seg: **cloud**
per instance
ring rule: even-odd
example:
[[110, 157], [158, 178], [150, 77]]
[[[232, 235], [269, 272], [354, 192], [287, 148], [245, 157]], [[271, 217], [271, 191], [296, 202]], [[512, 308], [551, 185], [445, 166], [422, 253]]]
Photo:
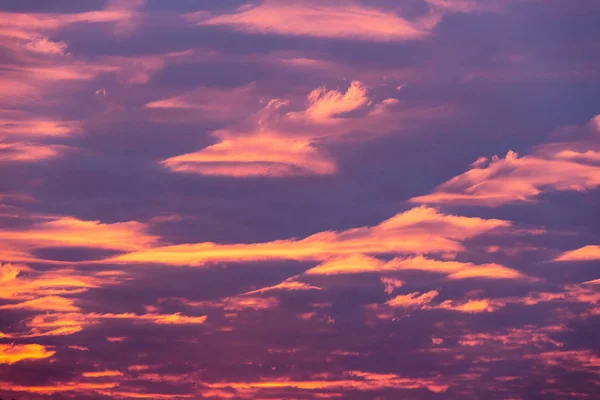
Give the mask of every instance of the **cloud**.
[[119, 377], [124, 375], [120, 371], [114, 370], [103, 370], [105, 371], [88, 372], [84, 372], [83, 371], [82, 376], [88, 378], [93, 378], [112, 377]]
[[[300, 111], [288, 111], [295, 106], [292, 101], [275, 98], [268, 101], [263, 101], [264, 107], [248, 115], [244, 121], [237, 120], [227, 128], [215, 131], [211, 134], [220, 142], [197, 151], [168, 158], [160, 163], [173, 172], [236, 177], [282, 177], [302, 175], [330, 175], [337, 172], [336, 162], [322, 147], [324, 143], [340, 141], [351, 133], [360, 133], [352, 138], [370, 139], [375, 135], [381, 135], [400, 130], [411, 121], [445, 115], [446, 111], [438, 109], [403, 109], [397, 99], [390, 98], [374, 101], [365, 84], [354, 80], [345, 92], [330, 90], [323, 87], [311, 91], [307, 97], [307, 103]], [[153, 111], [184, 112], [183, 120], [196, 120], [234, 118], [238, 110], [247, 110], [253, 107], [241, 105], [244, 101], [248, 102], [250, 90], [242, 88], [224, 92], [203, 88], [184, 95], [148, 103], [146, 107]], [[243, 90], [242, 95], [233, 95], [237, 90]]]
[[335, 122], [335, 118], [354, 111], [359, 110], [371, 104], [367, 94], [367, 89], [360, 81], [352, 81], [345, 94], [335, 89], [328, 91], [323, 87], [314, 90], [308, 95], [309, 106], [305, 111], [298, 113], [289, 113], [287, 117], [294, 118], [307, 118], [316, 123], [330, 123]]
[[282, 3], [275, 1], [264, 1], [260, 4], [252, 6], [242, 6], [235, 13], [215, 15], [204, 12], [188, 14], [187, 18], [198, 25], [211, 26], [226, 26], [243, 32], [292, 36], [303, 36], [327, 38], [355, 39], [369, 41], [399, 41], [421, 39], [427, 35], [427, 31], [420, 26], [418, 22], [411, 22], [390, 12], [381, 11], [375, 8], [362, 6], [355, 3], [348, 3], [337, 5], [328, 5], [320, 2], [310, 1], [294, 1]]
[[325, 175], [335, 173], [336, 165], [324, 151], [318, 149], [308, 141], [302, 140], [287, 139], [264, 134], [255, 136], [225, 138], [220, 142], [199, 151], [169, 158], [162, 161], [162, 165], [172, 171], [205, 175], [216, 175], [236, 177], [251, 177], [264, 176], [275, 177], [299, 175]]
[[114, 388], [120, 384], [117, 382], [100, 383], [86, 382], [81, 382], [73, 381], [71, 382], [62, 382], [51, 385], [30, 385], [32, 386], [17, 385], [6, 382], [0, 382], [2, 387], [14, 392], [22, 392], [35, 393], [47, 395], [51, 395], [57, 393], [76, 391], [94, 391]]
[[554, 143], [538, 147], [533, 154], [520, 157], [514, 151], [509, 151], [504, 159], [495, 156], [485, 168], [487, 159], [481, 157], [472, 165], [472, 169], [447, 181], [439, 186], [430, 194], [410, 199], [415, 203], [444, 204], [465, 204], [495, 207], [508, 203], [520, 201], [532, 201], [542, 193], [552, 191], [577, 191], [582, 192], [600, 186], [600, 143], [596, 135], [600, 132], [593, 120], [586, 128], [593, 131], [591, 140]]
[[403, 281], [398, 279], [386, 277], [383, 277], [379, 280], [384, 284], [385, 288], [384, 292], [388, 294], [389, 295], [391, 295], [396, 288], [400, 288], [404, 285]]
[[14, 304], [9, 304], [0, 306], [0, 309], [21, 309], [25, 310], [48, 311], [66, 312], [75, 311], [79, 311], [78, 307], [74, 305], [74, 300], [58, 296], [46, 296]]
[[450, 300], [446, 300], [436, 307], [438, 308], [448, 310], [461, 312], [466, 313], [474, 313], [491, 312], [495, 311], [499, 308], [487, 299], [480, 299], [476, 300], [468, 300], [465, 302], [458, 302]]
[[600, 246], [596, 245], [588, 245], [581, 248], [570, 251], [566, 251], [559, 256], [553, 261], [589, 261], [600, 260]]
[[256, 390], [267, 390], [274, 391], [292, 388], [300, 390], [320, 391], [329, 392], [333, 390], [369, 391], [396, 388], [397, 389], [416, 389], [425, 388], [432, 392], [439, 393], [445, 392], [449, 386], [434, 378], [416, 378], [404, 377], [394, 374], [381, 374], [359, 371], [346, 371], [340, 379], [333, 376], [327, 376], [328, 379], [300, 380], [285, 379], [238, 382], [204, 383], [209, 389], [216, 389], [233, 390], [244, 398], [249, 397], [256, 398]]
[[227, 297], [217, 301], [193, 301], [182, 298], [159, 299], [159, 303], [168, 303], [172, 302], [179, 303], [189, 307], [210, 308], [218, 308], [230, 313], [230, 315], [234, 315], [233, 313], [245, 310], [263, 310], [276, 308], [279, 304], [279, 300], [275, 297], [259, 297], [249, 295], [257, 292], [249, 292], [242, 295]]
[[[45, 271], [37, 271], [27, 267], [8, 264], [4, 264], [0, 269], [0, 281], [2, 285], [2, 291], [0, 291], [0, 299], [13, 300], [31, 300], [32, 302], [22, 303], [28, 308], [34, 308], [54, 305], [62, 307], [72, 307], [71, 301], [60, 296], [72, 295], [82, 293], [90, 289], [118, 283], [128, 279], [125, 274], [110, 274], [99, 272], [91, 272], [83, 273], [70, 269], [60, 269]], [[44, 303], [39, 299], [50, 299], [49, 303]]]
[[25, 44], [25, 48], [29, 51], [36, 53], [48, 54], [51, 55], [64, 55], [67, 47], [66, 43], [62, 41], [55, 42], [48, 39], [48, 37], [39, 37], [31, 40]]
[[27, 143], [11, 142], [13, 143], [0, 142], [0, 163], [15, 162], [37, 162], [57, 157], [66, 150], [70, 148], [66, 146], [54, 145], [42, 145]]
[[381, 273], [413, 270], [443, 274], [453, 280], [474, 278], [497, 279], [526, 279], [524, 275], [513, 269], [496, 264], [489, 264], [477, 265], [465, 262], [432, 260], [422, 256], [403, 258], [395, 258], [388, 262], [384, 262], [374, 258], [362, 255], [351, 255], [330, 260], [307, 271], [308, 275], [331, 275], [376, 272]]
[[253, 261], [269, 259], [318, 260], [327, 261], [340, 256], [346, 256], [359, 253], [370, 254], [395, 253], [441, 254], [456, 253], [464, 248], [459, 242], [497, 228], [510, 226], [510, 222], [500, 220], [475, 218], [442, 214], [435, 209], [421, 206], [399, 214], [372, 227], [361, 227], [339, 232], [321, 232], [300, 240], [291, 239], [263, 243], [243, 244], [233, 244], [199, 243], [156, 247], [117, 256], [107, 261], [118, 263], [157, 263], [171, 265], [182, 265], [199, 266], [212, 262], [230, 261], [234, 262]]
[[45, 359], [51, 357], [56, 353], [54, 350], [50, 350], [45, 346], [37, 344], [15, 345], [17, 344], [0, 344], [0, 364], [6, 364], [10, 365], [20, 361]]
[[0, 133], [4, 136], [18, 137], [29, 136], [69, 136], [80, 131], [80, 124], [76, 121], [64, 121], [41, 118], [38, 115], [24, 112], [4, 112], [0, 111]]
[[230, 122], [245, 115], [256, 107], [257, 100], [255, 83], [249, 85], [237, 87], [230, 89], [221, 88], [203, 87], [197, 88], [182, 94], [148, 102], [144, 106], [152, 112], [151, 116], [160, 120], [173, 116], [178, 116], [184, 122], [191, 120], [220, 121]]
[[423, 306], [428, 304], [438, 296], [439, 292], [435, 290], [424, 293], [415, 292], [404, 295], [399, 295], [390, 300], [385, 303], [390, 307], [413, 308], [420, 308]]
[[147, 323], [159, 325], [192, 325], [203, 324], [206, 320], [208, 316], [189, 316], [183, 315], [179, 312], [171, 314], [160, 314], [152, 313], [146, 314], [124, 313], [94, 313], [72, 312], [63, 313], [57, 312], [36, 315], [24, 321], [24, 325], [31, 330], [27, 331], [10, 333], [0, 332], [0, 338], [28, 338], [48, 336], [58, 336], [71, 335], [81, 331], [87, 326], [96, 324], [103, 320], [128, 320], [134, 322]]
[[299, 291], [318, 290], [322, 290], [320, 287], [309, 285], [305, 283], [299, 282], [295, 280], [295, 277], [286, 280], [276, 285], [271, 286], [251, 291], [244, 293], [244, 295], [248, 295], [268, 292], [273, 291]]
[[7, 260], [24, 262], [41, 261], [40, 257], [34, 254], [36, 249], [55, 247], [80, 247], [121, 251], [140, 249], [158, 241], [157, 237], [146, 233], [147, 228], [144, 224], [132, 221], [109, 224], [104, 224], [99, 221], [85, 221], [70, 217], [47, 217], [51, 220], [41, 222], [19, 229], [6, 229], [0, 232], [0, 256]]

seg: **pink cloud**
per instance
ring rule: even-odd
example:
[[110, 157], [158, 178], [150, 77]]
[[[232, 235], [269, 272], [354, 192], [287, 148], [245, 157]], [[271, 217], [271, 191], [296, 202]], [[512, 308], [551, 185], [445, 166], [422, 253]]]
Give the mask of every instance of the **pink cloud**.
[[329, 38], [350, 38], [369, 41], [396, 41], [420, 39], [427, 35], [427, 31], [422, 28], [418, 22], [412, 22], [392, 13], [369, 7], [362, 6], [353, 2], [347, 2], [340, 5], [328, 5], [321, 2], [311, 1], [294, 1], [288, 2], [265, 1], [255, 6], [246, 5], [239, 8], [236, 13], [215, 15], [204, 12], [188, 14], [187, 18], [198, 25], [219, 26], [225, 26], [245, 32], [297, 36], [307, 36]]
[[11, 143], [4, 143], [0, 142], [0, 163], [11, 162], [34, 162], [57, 157], [64, 151], [68, 149], [68, 146], [50, 145], [41, 145], [15, 142]]
[[161, 162], [164, 166], [172, 171], [208, 175], [220, 175], [238, 177], [265, 176], [275, 177], [280, 176], [333, 174], [336, 170], [336, 166], [328, 157], [325, 152], [318, 149], [308, 141], [271, 137], [265, 134], [260, 136], [227, 138], [216, 144], [205, 148], [197, 152], [169, 158]]
[[327, 123], [334, 122], [335, 118], [343, 114], [358, 110], [367, 106], [371, 103], [367, 93], [367, 89], [360, 81], [353, 81], [345, 93], [335, 90], [328, 91], [323, 87], [313, 90], [308, 96], [309, 106], [305, 111], [298, 113], [289, 113], [287, 117], [294, 118], [307, 118], [316, 123]]
[[600, 246], [596, 245], [588, 245], [581, 248], [570, 251], [566, 251], [559, 256], [553, 261], [589, 261], [600, 260]]
[[514, 151], [509, 151], [504, 159], [495, 156], [486, 167], [486, 159], [481, 157], [472, 165], [472, 169], [447, 181], [439, 186], [430, 194], [410, 199], [413, 203], [447, 204], [470, 204], [494, 207], [517, 201], [532, 201], [542, 193], [550, 191], [585, 191], [600, 186], [600, 143], [597, 138], [598, 132], [594, 120], [586, 127], [596, 132], [590, 132], [592, 137], [590, 140], [555, 143], [541, 146], [536, 149], [533, 154], [520, 157]]
[[[330, 175], [337, 172], [337, 166], [333, 158], [320, 148], [322, 142], [341, 140], [352, 132], [360, 132], [363, 139], [369, 139], [375, 135], [387, 134], [392, 130], [400, 130], [412, 121], [427, 117], [432, 119], [437, 111], [442, 116], [444, 111], [401, 109], [398, 99], [388, 98], [377, 102], [372, 99], [366, 86], [361, 82], [353, 81], [345, 92], [320, 88], [313, 90], [307, 97], [308, 104], [301, 111], [287, 111], [294, 106], [290, 100], [274, 99], [268, 100], [263, 108], [249, 115], [245, 121], [238, 121], [227, 128], [212, 133], [220, 142], [195, 152], [169, 158], [162, 161], [162, 165], [175, 172], [192, 173], [203, 175], [219, 175], [235, 177], [254, 177], [258, 176], [279, 177], [301, 175]], [[185, 112], [184, 119], [219, 119], [236, 118], [238, 110], [250, 109], [239, 101], [248, 101], [248, 91], [244, 90], [240, 96], [233, 91], [221, 93], [206, 89], [197, 89], [186, 94], [149, 103], [145, 106], [153, 111]], [[360, 115], [348, 115], [358, 111]]]

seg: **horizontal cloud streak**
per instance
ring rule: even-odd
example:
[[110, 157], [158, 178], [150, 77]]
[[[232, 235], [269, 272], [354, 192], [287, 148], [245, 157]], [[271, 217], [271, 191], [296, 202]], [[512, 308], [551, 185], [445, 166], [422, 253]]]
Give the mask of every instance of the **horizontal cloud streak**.
[[125, 254], [112, 258], [109, 262], [124, 263], [144, 263], [151, 262], [172, 265], [184, 265], [199, 266], [209, 262], [230, 261], [236, 262], [269, 259], [326, 260], [336, 256], [364, 253], [370, 254], [393, 253], [454, 253], [463, 249], [460, 241], [482, 234], [496, 228], [509, 227], [511, 222], [493, 219], [487, 220], [483, 219], [442, 214], [434, 209], [426, 207], [418, 207], [397, 215], [373, 227], [362, 227], [339, 232], [321, 232], [300, 240], [284, 240], [265, 243], [220, 245], [215, 243], [204, 243], [166, 246]]
[[188, 15], [188, 19], [204, 26], [224, 26], [245, 32], [256, 33], [298, 36], [309, 36], [327, 38], [348, 38], [372, 41], [382, 41], [413, 40], [422, 38], [428, 34], [418, 24], [409, 21], [391, 13], [350, 3], [342, 7], [307, 1], [296, 1], [285, 3], [273, 1], [264, 1], [260, 4], [253, 6], [241, 6], [236, 13], [216, 15], [212, 15], [201, 12]]

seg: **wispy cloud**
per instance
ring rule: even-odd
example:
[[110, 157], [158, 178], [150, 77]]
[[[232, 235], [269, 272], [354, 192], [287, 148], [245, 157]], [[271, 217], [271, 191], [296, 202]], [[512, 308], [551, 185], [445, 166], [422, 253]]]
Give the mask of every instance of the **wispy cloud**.
[[347, 38], [371, 41], [396, 41], [420, 39], [427, 35], [427, 31], [423, 29], [418, 22], [411, 22], [393, 13], [353, 3], [347, 3], [342, 7], [311, 1], [295, 1], [283, 3], [272, 1], [264, 1], [257, 5], [248, 5], [240, 7], [236, 12], [216, 15], [203, 12], [190, 14], [186, 17], [199, 25], [210, 26], [225, 26], [242, 32], [298, 36], [308, 36], [326, 38]]

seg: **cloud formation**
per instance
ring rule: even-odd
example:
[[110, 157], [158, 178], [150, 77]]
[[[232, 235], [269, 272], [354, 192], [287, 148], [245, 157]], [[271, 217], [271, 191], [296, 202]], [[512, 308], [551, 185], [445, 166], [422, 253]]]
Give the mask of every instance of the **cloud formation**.
[[512, 224], [507, 221], [466, 217], [442, 214], [435, 209], [421, 206], [398, 214], [372, 227], [361, 227], [339, 232], [320, 232], [300, 240], [293, 239], [251, 244], [226, 244], [206, 243], [188, 244], [156, 247], [141, 251], [132, 252], [114, 257], [109, 261], [117, 263], [144, 263], [151, 262], [179, 266], [187, 265], [200, 266], [212, 262], [230, 261], [237, 262], [273, 259], [312, 260], [328, 260], [335, 257], [360, 253], [373, 254], [392, 253], [451, 254], [462, 250], [461, 241], [501, 227], [508, 227]]
[[26, 360], [34, 360], [45, 359], [51, 357], [55, 354], [55, 351], [51, 350], [44, 346], [38, 344], [18, 345], [13, 344], [11, 345], [0, 344], [0, 364], [9, 364], [9, 365]]
[[569, 251], [564, 252], [555, 259], [555, 261], [592, 261], [600, 259], [600, 246], [596, 245], [588, 245], [581, 248], [575, 250]]
[[598, 116], [588, 124], [587, 129], [591, 130], [591, 139], [584, 141], [563, 142], [541, 146], [532, 154], [521, 157], [513, 151], [509, 151], [504, 159], [493, 156], [491, 161], [481, 157], [472, 165], [472, 169], [440, 185], [430, 194], [412, 198], [413, 203], [479, 205], [497, 207], [507, 203], [522, 201], [532, 201], [542, 193], [553, 191], [586, 191], [600, 186], [600, 166], [597, 161], [600, 154], [600, 133], [595, 122]]
[[413, 40], [422, 38], [428, 34], [418, 23], [414, 23], [392, 13], [352, 3], [346, 4], [342, 7], [324, 4], [312, 1], [295, 1], [283, 4], [278, 2], [268, 0], [256, 5], [243, 5], [236, 12], [217, 15], [213, 15], [202, 12], [190, 14], [186, 17], [200, 25], [207, 26], [226, 26], [243, 32], [297, 36], [308, 36], [324, 38], [346, 38], [373, 41], [394, 41]]

